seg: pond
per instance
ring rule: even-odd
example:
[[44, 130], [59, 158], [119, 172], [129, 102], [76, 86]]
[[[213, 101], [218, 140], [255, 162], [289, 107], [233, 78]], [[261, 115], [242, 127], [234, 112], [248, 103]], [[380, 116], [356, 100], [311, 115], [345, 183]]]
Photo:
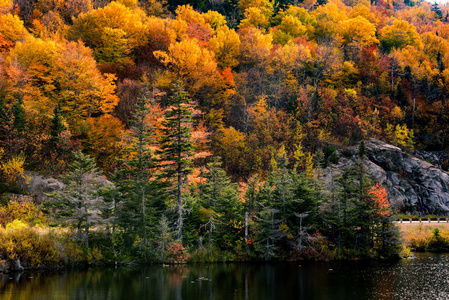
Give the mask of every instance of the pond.
[[58, 272], [25, 272], [21, 274], [8, 274], [0, 275], [0, 299], [90, 299], [94, 300], [123, 299], [129, 300], [136, 299], [212, 299], [216, 300], [245, 299], [345, 299], [449, 299], [449, 254], [417, 254], [415, 259], [405, 259], [397, 262], [359, 261], [331, 262], [300, 262], [263, 264], [229, 263], [174, 266], [152, 266], [132, 268], [113, 268]]

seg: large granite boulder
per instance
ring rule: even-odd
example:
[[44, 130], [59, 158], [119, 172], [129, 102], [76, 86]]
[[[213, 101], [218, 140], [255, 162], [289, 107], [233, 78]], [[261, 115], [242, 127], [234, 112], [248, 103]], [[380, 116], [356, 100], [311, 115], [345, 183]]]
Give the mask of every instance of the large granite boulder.
[[[48, 177], [33, 173], [28, 173], [24, 175], [24, 180], [22, 184], [22, 189], [28, 194], [34, 198], [37, 203], [41, 203], [45, 201], [50, 200], [47, 195], [53, 193], [57, 191], [63, 191], [66, 185], [59, 180], [54, 178]], [[114, 184], [106, 179], [104, 176], [98, 176], [95, 180], [97, 181], [98, 185], [103, 186], [114, 187]]]
[[[375, 139], [371, 139], [365, 142], [367, 150], [367, 159], [364, 160], [364, 164], [368, 172], [375, 181], [380, 183], [387, 189], [392, 207], [402, 212], [421, 215], [426, 214], [449, 214], [449, 174], [437, 167], [429, 163], [414, 156], [404, 152], [400, 148]], [[339, 154], [339, 163], [324, 169], [324, 178], [326, 182], [330, 182], [332, 178], [339, 176], [342, 171], [355, 164], [357, 160], [357, 147], [351, 147], [345, 151], [345, 155]]]
[[33, 173], [26, 173], [24, 177], [25, 179], [22, 185], [23, 190], [31, 196], [34, 197], [37, 203], [41, 203], [49, 198], [45, 194], [50, 194], [56, 191], [60, 191], [64, 190], [65, 186], [62, 182], [54, 178], [48, 177]]

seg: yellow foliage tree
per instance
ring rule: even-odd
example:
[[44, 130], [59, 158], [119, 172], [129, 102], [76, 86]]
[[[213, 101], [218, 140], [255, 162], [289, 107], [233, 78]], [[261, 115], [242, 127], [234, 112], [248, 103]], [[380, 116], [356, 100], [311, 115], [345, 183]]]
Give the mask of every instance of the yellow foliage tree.
[[238, 34], [233, 29], [229, 29], [226, 25], [218, 29], [216, 33], [215, 37], [210, 39], [209, 44], [215, 54], [217, 61], [218, 65], [221, 69], [225, 69], [227, 67], [234, 68], [239, 64], [240, 48], [240, 38]]
[[339, 24], [338, 33], [342, 36], [343, 40], [343, 45], [347, 45], [353, 42], [357, 42], [363, 47], [369, 47], [375, 45], [379, 43], [379, 41], [376, 37], [376, 29], [375, 25], [369, 22], [368, 20], [361, 16], [357, 16], [357, 17], [350, 19], [344, 21]]
[[112, 62], [120, 64], [124, 64], [132, 62], [130, 58], [128, 57], [131, 51], [128, 41], [126, 37], [126, 33], [121, 29], [117, 29], [106, 27], [103, 31], [101, 38], [103, 43], [103, 47], [95, 49], [94, 55], [100, 63], [105, 62]]
[[[285, 42], [304, 35], [307, 33], [307, 27], [303, 25], [299, 18], [289, 15], [288, 15], [283, 18], [281, 22], [276, 28], [273, 39], [276, 44], [285, 44]], [[286, 40], [282, 38], [283, 34], [289, 35]]]
[[351, 18], [355, 18], [359, 16], [363, 17], [371, 23], [376, 25], [379, 21], [376, 17], [371, 11], [368, 5], [367, 5], [360, 3], [353, 7], [352, 9], [348, 16]]
[[406, 21], [402, 20], [394, 20], [392, 25], [387, 25], [382, 29], [381, 40], [382, 45], [388, 50], [395, 49], [401, 49], [409, 45], [418, 48], [422, 47], [422, 43], [421, 38], [414, 26]]
[[314, 32], [314, 28], [317, 24], [315, 16], [309, 14], [307, 10], [301, 7], [291, 5], [285, 10], [281, 9], [274, 19], [274, 24], [276, 24], [276, 29], [273, 34], [274, 43], [284, 45], [290, 40], [297, 37], [302, 36], [306, 34], [310, 35]]
[[13, 6], [13, 1], [11, 0], [0, 0], [0, 14], [6, 14], [12, 10]]
[[136, 8], [138, 5], [138, 1], [136, 0], [115, 0], [119, 3], [120, 3], [129, 8]]
[[[69, 29], [67, 33], [69, 40], [76, 40], [80, 39], [89, 47], [95, 49], [105, 47], [105, 39], [108, 35], [105, 35], [105, 30], [118, 29], [126, 34], [120, 38], [126, 39], [126, 44], [132, 49], [146, 44], [145, 25], [144, 25], [146, 17], [144, 12], [138, 8], [132, 8], [128, 7], [123, 4], [114, 1], [103, 8], [92, 10], [86, 13], [81, 13], [78, 17], [74, 19], [73, 24]], [[113, 35], [109, 35], [111, 38], [117, 38], [117, 32]]]
[[52, 72], [54, 68], [54, 63], [58, 56], [58, 52], [55, 41], [46, 41], [30, 36], [23, 42], [18, 42], [15, 47], [10, 52], [7, 69], [8, 77], [13, 93], [22, 95], [26, 111], [29, 119], [31, 119], [30, 115], [42, 116], [43, 115], [50, 115], [55, 105], [55, 97], [56, 87]]
[[180, 7], [179, 5], [175, 12], [177, 16], [176, 18], [182, 20], [186, 21], [188, 23], [196, 23], [200, 25], [204, 25], [206, 24], [206, 20], [204, 18], [202, 14], [194, 10], [192, 6], [188, 5], [181, 5]]
[[157, 49], [160, 50], [166, 50], [170, 44], [175, 42], [178, 37], [180, 37], [177, 32], [172, 26], [174, 21], [153, 17], [151, 17], [146, 20], [145, 24], [146, 30], [145, 35], [146, 33], [146, 40]]
[[196, 39], [186, 39], [169, 46], [168, 52], [162, 51], [155, 51], [154, 54], [156, 58], [173, 72], [174, 78], [181, 79], [192, 92], [196, 91], [212, 77], [216, 77], [218, 75], [217, 64], [212, 53], [208, 50], [200, 47]]
[[347, 15], [349, 8], [344, 5], [340, 0], [331, 0], [327, 4], [319, 6], [313, 13], [316, 18], [317, 22], [317, 26], [315, 32], [315, 37], [322, 37], [335, 38], [338, 28], [338, 24], [348, 19]]
[[28, 35], [28, 31], [26, 29], [22, 20], [18, 16], [10, 14], [0, 15], [0, 34], [2, 34], [5, 39], [14, 42], [18, 41], [22, 39]]
[[396, 145], [401, 147], [405, 147], [411, 150], [415, 149], [414, 148], [414, 131], [407, 128], [406, 124], [402, 125], [396, 125], [396, 127], [388, 123], [387, 123], [386, 127], [384, 131], [386, 135], [390, 140], [392, 143]]
[[119, 101], [115, 93], [115, 77], [109, 74], [102, 75], [98, 70], [90, 49], [84, 46], [83, 42], [64, 42], [60, 44], [50, 41], [29, 37], [24, 43], [18, 42], [15, 48], [11, 50], [8, 60], [8, 77], [13, 91], [22, 95], [27, 116], [33, 115], [48, 120], [51, 116], [55, 105], [59, 103], [65, 118], [68, 122], [71, 130], [76, 129], [74, 133], [78, 133], [82, 121], [94, 114], [98, 115], [111, 113]]
[[124, 145], [120, 143], [125, 129], [123, 124], [116, 118], [110, 115], [103, 115], [97, 118], [88, 118], [87, 123], [89, 128], [86, 132], [86, 137], [83, 144], [86, 151], [91, 156], [96, 158], [97, 164], [103, 169], [112, 171], [116, 164], [117, 158], [121, 158], [124, 149]]
[[437, 62], [438, 56], [443, 57], [448, 53], [449, 48], [449, 44], [447, 40], [433, 33], [429, 32], [426, 32], [421, 35], [423, 44], [423, 52], [427, 54], [432, 61], [436, 64], [439, 62]]
[[301, 71], [310, 61], [312, 57], [309, 48], [303, 45], [300, 45], [290, 42], [282, 47], [277, 48], [274, 52], [272, 63], [273, 65], [273, 80], [270, 80], [275, 91], [274, 95], [275, 99], [274, 103], [277, 108], [281, 98], [281, 93], [290, 91], [297, 90], [299, 78], [301, 77]]
[[263, 14], [268, 18], [272, 17], [273, 12], [274, 2], [267, 0], [239, 0], [239, 5], [241, 12], [245, 13], [249, 7], [256, 7], [260, 8]]
[[14, 156], [9, 159], [4, 160], [3, 155], [4, 151], [0, 147], [0, 160], [2, 161], [0, 164], [1, 177], [4, 183], [8, 185], [11, 185], [19, 180], [23, 176], [24, 170], [25, 157], [22, 153], [16, 156]]
[[248, 157], [249, 150], [246, 144], [245, 134], [231, 127], [228, 128], [223, 128], [218, 131], [214, 138], [215, 140], [214, 146], [215, 150], [214, 152], [221, 156], [223, 160], [223, 166], [226, 170], [242, 176], [249, 175], [245, 174], [248, 170], [250, 162], [246, 161], [247, 155]]
[[244, 18], [241, 22], [239, 26], [239, 28], [253, 27], [255, 28], [262, 29], [267, 29], [270, 23], [270, 19], [260, 8], [256, 7], [250, 7], [244, 11]]
[[264, 34], [261, 30], [251, 27], [240, 30], [240, 36], [241, 44], [240, 48], [241, 54], [241, 62], [248, 65], [253, 64], [258, 64], [263, 63], [268, 61], [271, 50], [273, 46], [272, 43], [272, 36], [269, 34]]
[[215, 30], [226, 26], [227, 24], [226, 18], [224, 16], [217, 12], [212, 10], [202, 14], [202, 15], [206, 23], [210, 24], [211, 27]]
[[310, 180], [313, 179], [315, 173], [313, 161], [313, 157], [310, 153], [306, 153], [305, 158], [305, 173], [306, 177]]
[[57, 96], [57, 100], [61, 107], [63, 113], [70, 126], [71, 131], [78, 134], [83, 120], [93, 115], [110, 114], [117, 104], [119, 100], [115, 93], [115, 76], [108, 74], [102, 75], [96, 67], [96, 63], [92, 56], [92, 51], [81, 42], [67, 42], [58, 46], [59, 56], [55, 61], [55, 65], [53, 73], [55, 80], [60, 85], [60, 91]]

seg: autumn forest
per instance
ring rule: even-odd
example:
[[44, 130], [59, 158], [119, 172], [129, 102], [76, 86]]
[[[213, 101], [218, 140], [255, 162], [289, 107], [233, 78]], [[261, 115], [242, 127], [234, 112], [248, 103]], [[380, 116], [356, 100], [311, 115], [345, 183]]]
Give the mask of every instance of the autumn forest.
[[[34, 267], [74, 263], [105, 264], [136, 261], [157, 262], [322, 259], [366, 257], [397, 257], [402, 250], [385, 189], [368, 176], [363, 162], [365, 139], [375, 138], [397, 146], [410, 153], [416, 150], [449, 151], [449, 7], [414, 0], [327, 0], [280, 1], [258, 0], [117, 0], [0, 0], [0, 264], [20, 259], [25, 266]], [[66, 189], [45, 195], [45, 202], [27, 198], [23, 187], [34, 173], [59, 179]], [[357, 147], [359, 162], [330, 183], [321, 180], [322, 169], [337, 162], [336, 149], [342, 152], [348, 147]]]

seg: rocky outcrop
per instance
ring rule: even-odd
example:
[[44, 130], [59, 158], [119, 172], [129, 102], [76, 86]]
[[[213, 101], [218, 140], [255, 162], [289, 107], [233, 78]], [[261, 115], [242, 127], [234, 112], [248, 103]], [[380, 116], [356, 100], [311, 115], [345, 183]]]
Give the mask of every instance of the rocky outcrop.
[[[387, 189], [392, 207], [402, 212], [421, 215], [428, 214], [438, 214], [445, 215], [449, 214], [449, 173], [448, 173], [433, 165], [410, 154], [404, 152], [398, 147], [373, 139], [369, 139], [365, 144], [367, 151], [367, 159], [364, 160], [364, 164], [368, 172], [375, 181], [380, 183]], [[325, 181], [330, 182], [332, 177], [338, 176], [342, 171], [355, 164], [357, 160], [357, 147], [353, 147], [344, 151], [345, 155], [339, 154], [339, 163], [324, 169]]]
[[415, 152], [415, 156], [420, 159], [424, 160], [436, 166], [437, 167], [442, 168], [443, 165], [447, 164], [448, 159], [449, 159], [447, 151], [425, 151], [421, 150]]
[[[33, 197], [37, 203], [41, 203], [45, 201], [49, 200], [48, 194], [51, 194], [57, 191], [61, 191], [65, 189], [65, 184], [58, 180], [54, 178], [49, 177], [45, 177], [41, 175], [33, 173], [26, 173], [23, 181], [21, 184], [23, 191], [27, 194]], [[114, 184], [106, 179], [104, 176], [99, 176], [95, 178], [98, 185], [105, 186], [114, 187]]]
[[0, 260], [0, 274], [3, 273], [16, 272], [20, 272], [24, 271], [24, 267], [22, 265], [20, 259], [17, 259], [13, 261], [7, 260]]
[[41, 175], [33, 173], [27, 173], [24, 177], [24, 181], [22, 184], [22, 188], [26, 193], [35, 198], [37, 203], [41, 203], [49, 198], [45, 194], [50, 194], [56, 191], [62, 191], [66, 186], [60, 181], [56, 179], [48, 177], [45, 177]]

